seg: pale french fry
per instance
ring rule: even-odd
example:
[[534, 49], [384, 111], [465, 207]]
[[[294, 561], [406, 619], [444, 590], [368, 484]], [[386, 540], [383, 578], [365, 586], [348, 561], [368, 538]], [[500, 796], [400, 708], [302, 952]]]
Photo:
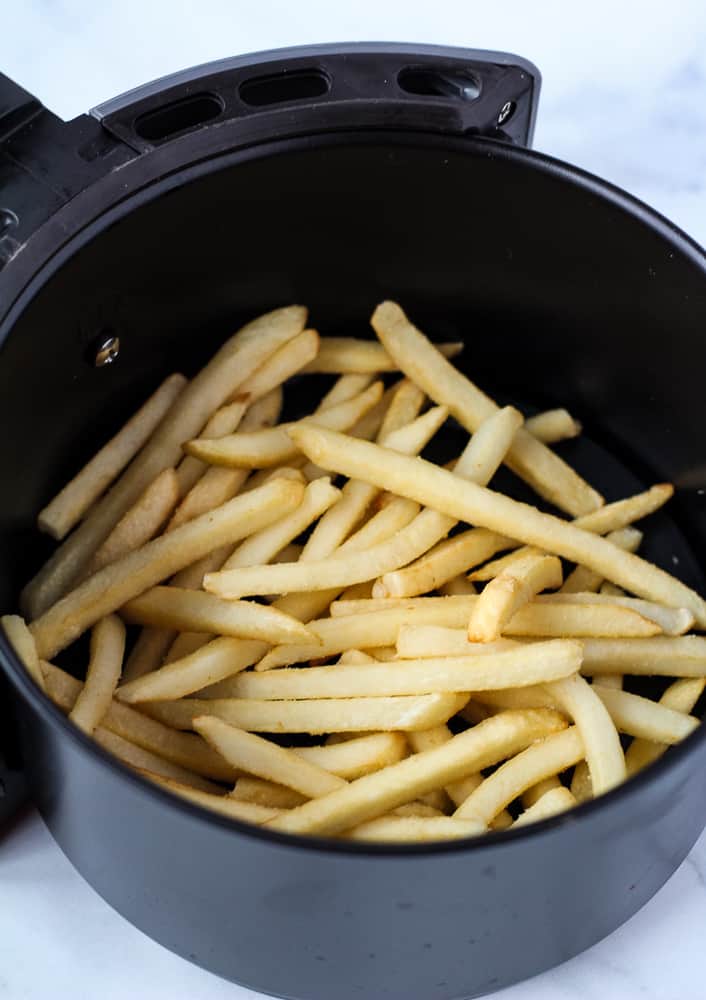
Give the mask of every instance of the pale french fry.
[[274, 809], [287, 809], [302, 804], [307, 798], [290, 788], [262, 779], [247, 775], [238, 779], [228, 797], [240, 802], [247, 802]]
[[577, 802], [570, 790], [562, 786], [560, 786], [547, 791], [522, 813], [513, 824], [513, 827], [520, 827], [555, 816], [575, 806]]
[[550, 776], [527, 789], [521, 796], [522, 804], [526, 810], [530, 808], [546, 793], [554, 789], [562, 787], [561, 783], [556, 776]]
[[104, 568], [76, 588], [31, 625], [40, 658], [48, 658], [67, 646], [95, 622], [121, 607], [132, 598], [227, 542], [234, 542], [266, 525], [289, 509], [296, 507], [301, 500], [303, 489], [300, 484], [284, 480], [277, 480], [241, 498], [236, 497], [214, 512], [206, 514], [151, 542]]
[[[267, 567], [253, 567], [207, 575], [204, 580], [204, 588], [227, 598], [254, 594], [281, 593], [347, 586], [382, 575], [408, 563], [425, 552], [448, 533], [455, 524], [455, 519], [433, 510], [424, 510], [411, 523], [386, 542], [357, 555], [341, 552], [322, 560]], [[522, 419], [518, 411], [509, 407], [498, 411], [478, 429], [455, 466], [456, 473], [473, 481], [485, 482], [490, 479], [500, 463]]]
[[517, 612], [542, 590], [558, 588], [562, 580], [562, 569], [560, 560], [554, 556], [530, 555], [489, 582], [473, 606], [468, 627], [468, 640], [479, 642], [492, 642], [500, 638], [508, 624]]
[[290, 543], [278, 552], [273, 558], [273, 562], [287, 562], [294, 561], [300, 557], [303, 550], [303, 545], [296, 543]]
[[625, 597], [626, 595], [623, 589], [607, 581], [602, 583], [599, 591], [601, 595], [607, 595]]
[[[414, 753], [422, 752], [447, 743], [453, 738], [453, 734], [446, 724], [441, 724], [427, 730], [407, 733], [407, 739], [411, 748]], [[457, 805], [461, 804], [482, 780], [482, 774], [476, 773], [465, 777], [456, 782], [449, 783], [444, 790], [452, 801]]]
[[501, 690], [490, 692], [480, 692], [475, 696], [482, 706], [488, 707], [494, 710], [515, 710], [533, 708], [547, 708], [560, 711], [559, 703], [549, 693], [545, 686], [529, 686], [522, 688]]
[[60, 547], [24, 590], [22, 600], [34, 620], [66, 593], [91, 556], [125, 512], [162, 469], [172, 466], [181, 458], [183, 443], [198, 434], [210, 414], [230, 398], [255, 369], [281, 345], [302, 331], [307, 311], [300, 306], [291, 306], [262, 316], [249, 323], [225, 343], [201, 372], [192, 379], [177, 398], [140, 453], [114, 485], [94, 507], [77, 530]]
[[571, 786], [571, 793], [574, 797], [577, 803], [587, 801], [593, 798], [593, 791], [588, 764], [584, 759], [577, 763], [572, 777]]
[[221, 571], [267, 563], [274, 558], [281, 549], [304, 531], [340, 498], [342, 492], [333, 486], [327, 476], [313, 481], [305, 489], [301, 503], [297, 508], [242, 542], [225, 562]]
[[538, 595], [535, 599], [536, 603], [565, 604], [598, 604], [628, 608], [655, 622], [667, 636], [679, 636], [689, 631], [694, 625], [694, 616], [686, 608], [675, 608], [636, 598], [627, 597], [621, 591], [621, 595], [586, 593], [578, 593], [564, 594], [560, 592], [554, 594]]
[[624, 781], [626, 777], [625, 760], [616, 726], [596, 690], [578, 674], [546, 684], [547, 690], [557, 700], [563, 711], [573, 719], [581, 735], [591, 778], [594, 795], [602, 794]]
[[579, 669], [581, 662], [581, 645], [569, 640], [551, 640], [512, 649], [470, 656], [429, 658], [393, 663], [354, 664], [313, 667], [306, 669], [283, 669], [266, 673], [246, 673], [236, 678], [233, 685], [236, 697], [269, 700], [370, 697], [377, 695], [412, 695], [445, 692], [470, 692], [524, 686], [567, 677]]
[[[381, 344], [374, 341], [345, 337], [322, 337], [317, 357], [304, 369], [304, 373], [378, 373], [398, 370], [398, 365]], [[435, 348], [445, 357], [452, 358], [459, 354], [463, 348], [462, 342], [435, 344]]]
[[446, 744], [412, 756], [373, 774], [367, 775], [328, 795], [304, 804], [270, 821], [270, 827], [284, 832], [333, 835], [382, 815], [433, 790], [489, 766], [522, 749], [534, 740], [560, 729], [565, 725], [557, 714], [541, 712], [502, 713], [455, 737]]
[[206, 645], [216, 637], [212, 633], [187, 631], [185, 632], [175, 632], [176, 637], [169, 648], [163, 660], [162, 666], [166, 666], [192, 655]]
[[352, 780], [381, 769], [404, 758], [408, 752], [405, 736], [398, 732], [382, 732], [361, 736], [354, 735], [344, 742], [324, 746], [304, 747], [293, 747], [292, 752], [306, 760], [346, 780]]
[[120, 619], [113, 614], [97, 622], [92, 631], [90, 646], [90, 656], [85, 682], [69, 715], [69, 719], [78, 727], [88, 734], [92, 734], [102, 721], [112, 701], [113, 695], [118, 683], [122, 667], [125, 643], [125, 627]]
[[[221, 407], [213, 413], [200, 433], [203, 438], [218, 438], [234, 432], [239, 426], [248, 408], [251, 398], [248, 394], [239, 392], [235, 400]], [[203, 475], [209, 466], [192, 456], [186, 455], [180, 462], [176, 469], [176, 473], [178, 485], [178, 495], [180, 499], [186, 496], [195, 484]], [[177, 526], [181, 522], [176, 521], [168, 526], [168, 530]]]
[[[113, 699], [104, 717], [101, 729], [107, 730], [123, 740], [135, 745], [172, 764], [205, 777], [221, 781], [233, 781], [238, 773], [223, 761], [201, 738], [192, 734], [179, 732]], [[41, 665], [50, 698], [60, 709], [68, 714], [73, 707], [83, 687], [83, 683], [48, 662], [42, 660]]]
[[141, 776], [163, 788], [202, 807], [240, 821], [258, 824], [264, 823], [279, 813], [280, 809], [272, 808], [246, 801], [234, 800], [232, 796], [220, 794], [214, 794], [185, 785], [171, 778], [151, 772], [147, 769], [136, 767]]
[[182, 699], [172, 702], [146, 703], [143, 709], [153, 717], [175, 728], [189, 729], [195, 716], [212, 715], [234, 726], [253, 732], [278, 733], [308, 733], [314, 735], [337, 732], [407, 731], [427, 728], [450, 719], [465, 703], [467, 695], [445, 694], [432, 694], [409, 697], [384, 697], [280, 702], [231, 699]]
[[618, 689], [622, 689], [624, 680], [623, 676], [620, 674], [606, 674], [600, 676], [600, 682], [602, 686]]
[[330, 390], [323, 396], [316, 409], [320, 411], [326, 408], [355, 397], [368, 388], [374, 378], [374, 374], [352, 374], [343, 374], [338, 377]]
[[[215, 465], [240, 468], [258, 468], [269, 467], [284, 463], [297, 455], [298, 450], [288, 431], [297, 424], [285, 423], [272, 428], [256, 431], [243, 431], [216, 439], [196, 438], [183, 445], [186, 452], [202, 461]], [[327, 408], [298, 422], [340, 430], [348, 429], [379, 401], [383, 392], [382, 382], [376, 382], [357, 397]]]
[[492, 643], [483, 643], [471, 642], [468, 638], [466, 629], [434, 625], [410, 625], [401, 625], [398, 632], [396, 650], [398, 658], [406, 660], [419, 658], [473, 655], [486, 655], [487, 653], [522, 648], [515, 640], [501, 639]]
[[[499, 547], [512, 544], [510, 540], [486, 529], [471, 529], [448, 539], [440, 542], [421, 557], [402, 569], [385, 574], [377, 583], [377, 596], [401, 598], [424, 594], [439, 587], [456, 578], [463, 587], [461, 575], [473, 566], [484, 561], [498, 551]], [[476, 593], [472, 588], [465, 593]]]
[[257, 400], [284, 383], [315, 358], [319, 348], [319, 335], [314, 329], [305, 329], [279, 348], [250, 375], [240, 388], [239, 392], [247, 393], [252, 400]]
[[176, 473], [170, 468], [161, 472], [117, 523], [91, 559], [82, 574], [80, 579], [85, 579], [115, 560], [141, 547], [154, 537], [165, 522], [178, 501], [179, 489]]
[[[542, 550], [533, 546], [521, 546], [500, 557], [484, 564], [470, 573], [468, 579], [472, 582], [482, 582], [491, 581], [503, 573], [513, 568], [517, 563], [521, 563], [530, 556], [538, 556], [543, 554]], [[496, 551], [509, 547], [505, 544], [499, 547]], [[505, 540], [505, 536], [495, 535], [498, 539]]]
[[473, 820], [459, 820], [449, 816], [429, 817], [411, 817], [389, 816], [371, 820], [359, 825], [345, 834], [345, 840], [408, 843], [422, 843], [478, 836], [488, 830], [485, 825]]
[[248, 601], [226, 601], [207, 593], [182, 589], [171, 586], [158, 586], [150, 589], [122, 605], [121, 613], [128, 622], [192, 631], [199, 631], [249, 639], [259, 639], [264, 642], [291, 641], [311, 641], [311, 634], [300, 621], [272, 607]]
[[418, 417], [426, 398], [422, 390], [414, 383], [407, 379], [402, 379], [395, 387], [394, 393], [380, 428], [378, 435], [379, 441], [385, 441], [388, 435], [411, 423]]
[[[601, 574], [584, 566], [577, 566], [567, 577], [560, 589], [561, 593], [567, 594], [593, 592], [598, 591], [603, 582]], [[609, 533], [605, 539], [625, 551], [636, 552], [640, 546], [643, 536], [642, 532], [632, 527], [628, 527]]]
[[123, 679], [126, 683], [137, 679], [159, 668], [175, 638], [176, 634], [174, 630], [146, 626], [142, 628], [138, 637], [126, 661], [123, 671]]
[[267, 648], [267, 644], [256, 640], [243, 640], [222, 637], [213, 640], [182, 659], [174, 661], [142, 677], [120, 686], [115, 694], [121, 701], [131, 704], [147, 701], [173, 700], [192, 693], [245, 669], [260, 659]]
[[625, 691], [602, 687], [599, 683], [594, 683], [591, 688], [599, 697], [609, 712], [615, 724], [620, 731], [633, 736], [665, 744], [676, 743], [690, 735], [699, 725], [700, 720], [690, 715], [672, 709], [660, 703]]
[[341, 592], [340, 598], [346, 600], [351, 600], [368, 599], [372, 597], [373, 581], [371, 580], [352, 585]]
[[100, 725], [94, 732], [93, 737], [97, 743], [121, 761], [135, 770], [143, 771], [179, 782], [183, 786], [192, 787], [202, 792], [217, 795], [220, 791], [219, 787], [210, 781], [175, 764], [125, 739]]
[[544, 444], [551, 444], [581, 435], [582, 427], [580, 422], [576, 420], [563, 407], [543, 412], [525, 420], [525, 429]]
[[706, 603], [700, 595], [661, 569], [634, 554], [622, 551], [605, 539], [508, 497], [463, 479], [420, 458], [407, 457], [374, 444], [311, 425], [299, 425], [289, 433], [311, 460], [323, 463], [340, 473], [373, 481], [380, 487], [415, 500], [449, 515], [504, 534], [589, 567], [641, 597], [676, 607], [686, 607], [693, 613], [697, 624], [706, 625]]
[[662, 637], [635, 639], [587, 639], [584, 643], [584, 657], [582, 673], [589, 676], [618, 673], [637, 675], [662, 675], [674, 677], [706, 677], [706, 638], [699, 636], [683, 636], [674, 638]]
[[[527, 789], [546, 778], [560, 773], [584, 758], [585, 751], [578, 727], [574, 726], [559, 732], [547, 732], [544, 738], [518, 753], [486, 778], [454, 813], [456, 818], [473, 818], [487, 824], [504, 808]], [[489, 719], [468, 732], [472, 733], [502, 717], [502, 713]]]
[[438, 589], [441, 596], [464, 596], [475, 595], [477, 592], [472, 582], [462, 575], [459, 575], [443, 584]]
[[34, 638], [22, 617], [15, 615], [5, 615], [0, 618], [0, 622], [8, 640], [30, 676], [40, 689], [46, 693], [46, 685], [40, 665], [39, 658]]
[[298, 756], [291, 751], [257, 735], [229, 725], [218, 718], [204, 716], [193, 719], [193, 727], [233, 766], [254, 775], [286, 786], [310, 798], [320, 797], [347, 785], [346, 781]]
[[[428, 804], [428, 802], [420, 799], [397, 807], [390, 812], [390, 817], [414, 817], [428, 818], [445, 815], [442, 811]], [[433, 792], [424, 797], [425, 800], [434, 794]]]
[[[430, 341], [414, 327], [397, 304], [389, 301], [378, 305], [370, 322], [382, 343], [404, 373], [420, 386], [434, 402], [448, 406], [450, 412], [471, 434], [497, 410], [497, 405], [445, 359]], [[537, 492], [556, 506], [575, 516], [594, 510], [603, 503], [603, 498], [558, 456], [524, 428], [520, 428], [506, 458], [506, 463]]]
[[[675, 682], [667, 688], [660, 699], [660, 704], [673, 710], [687, 713], [691, 712], [703, 692], [706, 682], [706, 678], [686, 678]], [[666, 744], [639, 738], [635, 738], [625, 754], [628, 775], [631, 775], [661, 757], [667, 748]], [[605, 687], [606, 676], [602, 676], [600, 680], [601, 685]]]
[[182, 374], [170, 375], [143, 405], [124, 425], [121, 429], [82, 469], [38, 515], [37, 522], [40, 529], [60, 541], [80, 520], [141, 449], [160, 423], [188, 382]]
[[351, 649], [343, 652], [337, 662], [342, 665], [368, 664], [378, 662], [374, 657], [360, 650], [355, 649]]
[[396, 390], [396, 385], [392, 385], [386, 389], [378, 403], [369, 410], [349, 431], [352, 436], [368, 440], [376, 439], [382, 425], [383, 421]]

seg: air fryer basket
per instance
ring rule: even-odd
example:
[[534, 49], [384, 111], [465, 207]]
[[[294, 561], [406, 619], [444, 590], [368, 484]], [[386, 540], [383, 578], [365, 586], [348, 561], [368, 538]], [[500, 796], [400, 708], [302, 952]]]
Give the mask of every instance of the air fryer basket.
[[[240, 322], [283, 303], [304, 302], [321, 332], [365, 335], [376, 302], [393, 296], [434, 339], [464, 339], [460, 366], [489, 391], [528, 410], [565, 404], [585, 423], [585, 437], [562, 446], [564, 455], [611, 500], [663, 479], [678, 486], [670, 511], [651, 518], [645, 554], [703, 592], [706, 541], [703, 372], [706, 289], [704, 253], [670, 224], [618, 190], [571, 167], [528, 151], [538, 87], [536, 69], [516, 57], [402, 46], [348, 46], [270, 54], [202, 69], [146, 89], [65, 125], [0, 79], [0, 405], [0, 469], [0, 608], [14, 608], [17, 591], [51, 550], [34, 530], [34, 515], [51, 494], [169, 370], [192, 373]], [[225, 821], [148, 786], [71, 728], [31, 685], [4, 642], [0, 644], [8, 691], [0, 700], [20, 734], [6, 749], [7, 813], [24, 766], [29, 791], [66, 855], [111, 905], [164, 945], [222, 975], [275, 995], [322, 1000], [386, 996], [408, 1000], [478, 996], [561, 962], [610, 932], [649, 899], [683, 859], [706, 823], [706, 740], [699, 732], [625, 787], [535, 828], [459, 844], [424, 847], [364, 847], [284, 837]], [[113, 365], [95, 368], [96, 345], [119, 336], [121, 353]]]

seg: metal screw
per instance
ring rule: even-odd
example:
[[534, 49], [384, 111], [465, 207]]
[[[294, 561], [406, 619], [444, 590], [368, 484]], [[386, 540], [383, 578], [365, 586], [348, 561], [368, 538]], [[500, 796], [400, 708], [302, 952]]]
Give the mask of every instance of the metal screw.
[[120, 349], [120, 340], [118, 336], [111, 335], [103, 338], [99, 343], [96, 351], [95, 362], [95, 367], [102, 367], [111, 364], [117, 359]]
[[4, 237], [9, 230], [17, 226], [19, 221], [15, 213], [8, 209], [0, 208], [0, 238]]
[[501, 108], [497, 118], [497, 125], [501, 126], [507, 122], [513, 114], [516, 107], [515, 102], [511, 101], [507, 101]]

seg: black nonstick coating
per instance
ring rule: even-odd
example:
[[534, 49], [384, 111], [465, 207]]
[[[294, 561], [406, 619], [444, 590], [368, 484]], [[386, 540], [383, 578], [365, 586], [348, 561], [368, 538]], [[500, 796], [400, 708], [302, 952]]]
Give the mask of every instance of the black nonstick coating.
[[[194, 371], [232, 329], [259, 311], [292, 301], [306, 302], [322, 332], [361, 334], [377, 301], [394, 296], [434, 339], [464, 339], [461, 366], [482, 386], [527, 408], [565, 405], [585, 424], [586, 438], [560, 449], [611, 500], [663, 479], [679, 488], [667, 510], [646, 521], [645, 553], [703, 591], [706, 540], [703, 390], [705, 295], [703, 254], [662, 220], [612, 189], [550, 160], [492, 142], [399, 135], [325, 136], [266, 146], [220, 158], [191, 150], [189, 172], [165, 173], [96, 226], [89, 243], [59, 251], [53, 276], [37, 281], [0, 332], [0, 461], [5, 487], [0, 493], [0, 601], [5, 609], [49, 547], [37, 540], [32, 517], [51, 494], [169, 370]], [[706, 823], [706, 739], [698, 732], [625, 787], [532, 829], [441, 847], [369, 847], [283, 837], [213, 817], [146, 785], [69, 728], [56, 710], [40, 699], [4, 650], [33, 795], [58, 843], [83, 875], [117, 910], [165, 946], [219, 974], [268, 993], [305, 1000], [372, 998], [448, 1000], [485, 994], [561, 962], [611, 932], [653, 895], [683, 859]], [[106, 327], [121, 335], [120, 362], [100, 371], [88, 365], [85, 352]], [[134, 188], [130, 165], [107, 178], [101, 210]]]

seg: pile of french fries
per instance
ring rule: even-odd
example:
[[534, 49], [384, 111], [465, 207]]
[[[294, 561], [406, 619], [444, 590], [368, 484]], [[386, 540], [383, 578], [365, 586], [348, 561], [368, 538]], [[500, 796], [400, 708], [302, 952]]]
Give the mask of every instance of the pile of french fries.
[[[371, 317], [377, 340], [322, 338], [306, 325], [306, 309], [294, 305], [263, 315], [237, 332], [194, 379], [172, 374], [123, 428], [38, 515], [38, 526], [61, 544], [20, 597], [22, 613], [3, 617], [5, 632], [32, 678], [78, 727], [143, 777], [205, 808], [278, 831], [376, 841], [417, 842], [467, 837], [545, 819], [613, 788], [692, 732], [700, 721], [692, 714], [706, 682], [706, 639], [686, 633], [706, 627], [706, 604], [701, 596], [636, 553], [643, 535], [635, 524], [664, 505], [674, 491], [664, 483], [609, 505], [551, 446], [582, 431], [565, 409], [527, 418], [512, 407], [500, 408], [450, 362], [461, 345], [431, 343], [393, 302], [383, 302]], [[287, 379], [325, 373], [333, 385], [306, 417], [280, 422]], [[461, 455], [443, 468], [418, 456], [452, 418], [470, 435]], [[563, 516], [526, 505], [488, 487], [503, 463]], [[90, 629], [88, 664], [75, 663], [81, 682], [51, 661]], [[623, 689], [629, 676], [657, 675], [668, 680], [659, 701]]]

